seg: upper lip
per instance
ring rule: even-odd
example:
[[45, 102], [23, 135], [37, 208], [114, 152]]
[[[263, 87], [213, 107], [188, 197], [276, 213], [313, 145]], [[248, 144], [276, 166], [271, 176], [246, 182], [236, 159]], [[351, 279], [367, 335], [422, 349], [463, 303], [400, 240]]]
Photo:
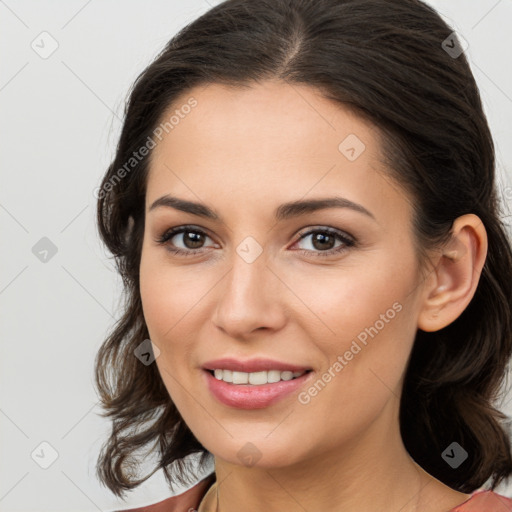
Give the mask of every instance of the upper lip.
[[292, 364], [274, 360], [262, 358], [252, 359], [243, 361], [228, 357], [218, 359], [209, 361], [203, 364], [203, 368], [209, 370], [224, 369], [249, 373], [253, 372], [274, 370], [295, 372], [300, 371], [311, 370], [310, 367]]

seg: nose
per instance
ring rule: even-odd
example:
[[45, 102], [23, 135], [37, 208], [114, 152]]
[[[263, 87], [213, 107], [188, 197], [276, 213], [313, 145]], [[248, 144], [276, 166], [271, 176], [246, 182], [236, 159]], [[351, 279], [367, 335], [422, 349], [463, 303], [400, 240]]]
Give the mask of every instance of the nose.
[[269, 265], [264, 252], [257, 259], [251, 262], [245, 260], [237, 254], [234, 255], [232, 267], [216, 287], [217, 293], [216, 307], [212, 319], [214, 325], [228, 336], [235, 339], [247, 339], [253, 332], [263, 329], [274, 331], [281, 329], [286, 323], [286, 309], [282, 301], [286, 298], [286, 286], [276, 273]]

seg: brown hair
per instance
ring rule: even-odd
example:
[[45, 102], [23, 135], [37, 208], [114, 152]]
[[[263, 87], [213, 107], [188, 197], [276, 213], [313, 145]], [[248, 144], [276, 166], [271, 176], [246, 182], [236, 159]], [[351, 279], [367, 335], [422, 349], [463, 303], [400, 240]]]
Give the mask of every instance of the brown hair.
[[[102, 180], [97, 207], [99, 234], [114, 257], [125, 287], [124, 310], [96, 356], [96, 381], [105, 415], [112, 418], [112, 432], [101, 452], [97, 467], [99, 479], [119, 497], [146, 480], [161, 468], [169, 484], [194, 478], [184, 457], [200, 453], [200, 464], [205, 464], [211, 456], [185, 424], [167, 392], [155, 363], [144, 367], [133, 352], [149, 336], [141, 306], [139, 271], [145, 215], [144, 207], [149, 153], [119, 180], [119, 170], [146, 143], [175, 99], [199, 84], [249, 85], [269, 78], [314, 86], [330, 99], [369, 119], [378, 128], [383, 140], [382, 149], [390, 174], [414, 199], [414, 222], [417, 242], [423, 249], [446, 242], [455, 218], [470, 212], [481, 218], [488, 234], [488, 255], [474, 298], [456, 321], [438, 332], [418, 331], [406, 371], [400, 409], [400, 431], [407, 451], [428, 473], [459, 492], [470, 493], [492, 479], [492, 490], [512, 473], [511, 446], [503, 415], [495, 406], [512, 349], [512, 249], [501, 220], [495, 180], [495, 150], [475, 80], [464, 54], [454, 55], [460, 46], [451, 29], [432, 8], [418, 0], [227, 0], [182, 29], [135, 81], [126, 106], [125, 117], [115, 157]], [[136, 479], [137, 452], [153, 442], [158, 444], [159, 463], [150, 474]], [[455, 440], [468, 452], [468, 459], [455, 470], [443, 460], [441, 453]]]

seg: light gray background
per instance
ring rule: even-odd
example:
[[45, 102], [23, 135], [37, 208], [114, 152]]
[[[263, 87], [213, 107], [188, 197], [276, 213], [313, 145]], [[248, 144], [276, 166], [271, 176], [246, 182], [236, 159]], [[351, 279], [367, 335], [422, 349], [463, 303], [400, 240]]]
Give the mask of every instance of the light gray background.
[[[0, 302], [2, 351], [0, 359], [0, 511], [103, 511], [140, 506], [162, 500], [171, 495], [160, 473], [122, 502], [100, 485], [93, 474], [97, 453], [110, 427], [100, 416], [93, 384], [93, 360], [107, 330], [118, 316], [121, 285], [106, 251], [100, 246], [95, 225], [95, 198], [92, 193], [114, 155], [127, 91], [138, 74], [145, 68], [177, 30], [213, 6], [213, 0], [93, 1], [0, 1], [0, 49], [1, 160], [0, 217], [2, 240], [0, 268]], [[512, 202], [512, 69], [510, 65], [512, 8], [511, 0], [429, 0], [455, 29], [469, 42], [467, 53], [481, 92], [495, 140], [503, 195]], [[31, 250], [42, 237], [48, 237], [58, 250], [45, 264]], [[47, 470], [38, 465], [51, 462], [52, 449], [59, 455]], [[512, 486], [502, 486], [497, 491], [512, 497]], [[45, 58], [53, 43], [59, 45], [52, 55]], [[501, 407], [509, 415], [511, 402]]]

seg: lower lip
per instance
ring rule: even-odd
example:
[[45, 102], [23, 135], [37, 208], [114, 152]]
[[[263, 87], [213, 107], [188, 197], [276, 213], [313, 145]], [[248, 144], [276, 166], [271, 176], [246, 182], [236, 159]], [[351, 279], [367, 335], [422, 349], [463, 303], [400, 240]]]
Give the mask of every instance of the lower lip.
[[282, 381], [260, 385], [240, 384], [235, 384], [227, 383], [214, 377], [209, 371], [203, 369], [209, 390], [222, 403], [229, 406], [242, 409], [259, 409], [267, 407], [302, 387], [305, 383], [311, 379], [312, 371], [308, 372], [297, 378], [286, 381]]

